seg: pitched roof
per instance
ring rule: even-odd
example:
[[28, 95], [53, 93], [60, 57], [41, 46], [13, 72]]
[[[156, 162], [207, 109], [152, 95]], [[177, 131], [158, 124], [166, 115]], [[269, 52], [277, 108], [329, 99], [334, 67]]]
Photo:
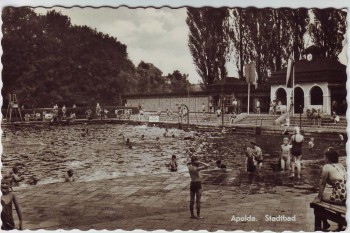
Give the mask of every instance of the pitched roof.
[[[332, 83], [342, 83], [346, 82], [346, 66], [342, 64], [336, 60], [325, 58], [319, 58], [309, 61], [303, 59], [295, 62], [295, 82], [300, 83], [317, 82], [324, 81]], [[271, 77], [269, 81], [272, 84], [278, 84], [285, 83], [286, 77], [287, 68], [282, 69], [282, 70], [272, 73]]]

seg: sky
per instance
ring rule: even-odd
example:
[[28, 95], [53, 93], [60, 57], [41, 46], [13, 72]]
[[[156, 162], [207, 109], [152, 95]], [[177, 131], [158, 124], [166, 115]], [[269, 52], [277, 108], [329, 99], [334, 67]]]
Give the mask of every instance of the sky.
[[[148, 63], [152, 63], [162, 71], [164, 75], [171, 73], [176, 70], [189, 75], [189, 81], [192, 83], [198, 83], [201, 79], [197, 73], [188, 46], [188, 35], [189, 31], [186, 22], [187, 13], [185, 8], [176, 9], [164, 8], [159, 9], [149, 8], [144, 8], [130, 9], [126, 7], [121, 7], [116, 9], [107, 7], [101, 8], [68, 8], [56, 7], [50, 8], [60, 12], [63, 14], [69, 16], [73, 25], [86, 25], [99, 31], [110, 35], [117, 38], [121, 43], [126, 44], [129, 57], [133, 63], [137, 66], [141, 60]], [[226, 64], [228, 75], [237, 77], [237, 72], [232, 60]], [[345, 48], [339, 56], [340, 61], [344, 64], [347, 64]], [[46, 15], [47, 9], [43, 8], [36, 8], [35, 12]]]
[[[187, 43], [188, 39], [188, 28], [185, 21], [187, 12], [185, 8], [177, 9], [162, 8], [162, 9], [147, 8], [131, 9], [124, 7], [116, 9], [108, 8], [92, 9], [94, 8], [73, 8], [69, 9], [61, 8], [54, 8], [55, 10], [60, 11], [71, 18], [72, 24], [82, 25], [86, 25], [117, 38], [121, 42], [127, 45], [128, 54], [133, 63], [137, 66], [141, 60], [153, 64], [157, 67], [166, 75], [176, 70], [188, 74], [190, 82], [197, 83], [200, 78], [196, 71]], [[43, 8], [36, 8], [35, 12], [44, 14], [47, 10]]]

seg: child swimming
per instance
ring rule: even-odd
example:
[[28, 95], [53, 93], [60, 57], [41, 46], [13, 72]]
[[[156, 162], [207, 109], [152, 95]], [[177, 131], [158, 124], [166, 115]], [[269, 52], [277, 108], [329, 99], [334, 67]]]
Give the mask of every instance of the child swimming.
[[176, 155], [172, 155], [172, 159], [170, 163], [170, 171], [173, 172], [177, 171], [178, 164], [177, 163]]
[[311, 152], [313, 150], [314, 146], [314, 138], [310, 138], [310, 140], [308, 144], [308, 148]]
[[74, 182], [75, 180], [74, 173], [72, 169], [69, 169], [66, 174], [65, 178], [65, 182]]
[[21, 173], [20, 175], [18, 169], [16, 166], [12, 168], [11, 179], [11, 183], [12, 181], [11, 186], [13, 187], [17, 187], [19, 186], [19, 182], [23, 181], [24, 179], [25, 178], [21, 177]]

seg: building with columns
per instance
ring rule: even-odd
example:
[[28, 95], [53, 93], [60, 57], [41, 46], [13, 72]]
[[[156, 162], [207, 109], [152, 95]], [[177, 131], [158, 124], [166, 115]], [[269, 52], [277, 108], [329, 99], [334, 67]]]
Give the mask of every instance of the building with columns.
[[[295, 62], [294, 65], [295, 70], [294, 91], [294, 113], [305, 113], [309, 109], [320, 109], [323, 114], [331, 114], [334, 110], [339, 114], [346, 114], [346, 82], [347, 78], [346, 71], [346, 66], [336, 60], [325, 58], [321, 49], [315, 46], [311, 46], [305, 50], [305, 58]], [[271, 100], [281, 101], [283, 106], [284, 105], [289, 108], [292, 101], [293, 88], [287, 88], [286, 83], [286, 76], [287, 68], [286, 68], [271, 74], [270, 82], [271, 86], [270, 92]]]

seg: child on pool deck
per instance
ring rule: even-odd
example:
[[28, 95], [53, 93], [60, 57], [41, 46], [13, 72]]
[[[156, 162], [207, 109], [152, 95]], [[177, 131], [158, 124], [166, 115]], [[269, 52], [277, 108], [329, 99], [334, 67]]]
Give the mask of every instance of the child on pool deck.
[[281, 170], [283, 171], [290, 170], [290, 168], [291, 154], [290, 156], [291, 145], [289, 145], [289, 138], [285, 137], [283, 140], [283, 144], [281, 146]]
[[15, 207], [19, 221], [19, 230], [22, 230], [22, 214], [20, 206], [17, 200], [15, 195], [12, 191], [11, 187], [10, 186], [10, 182], [9, 177], [5, 178], [2, 179], [1, 184], [1, 189], [2, 193], [1, 202], [2, 207], [1, 216], [2, 224], [1, 229], [4, 230], [11, 230], [15, 229], [15, 225], [12, 210], [13, 212], [12, 203], [16, 206]]

